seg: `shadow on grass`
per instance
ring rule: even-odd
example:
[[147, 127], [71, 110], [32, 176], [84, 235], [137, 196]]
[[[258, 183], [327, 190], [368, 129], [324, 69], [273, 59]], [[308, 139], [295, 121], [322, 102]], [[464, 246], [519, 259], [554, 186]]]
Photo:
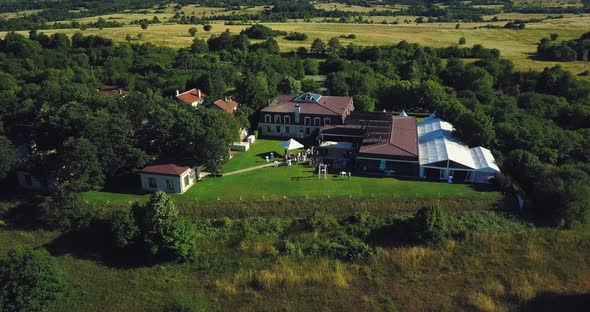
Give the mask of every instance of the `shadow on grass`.
[[118, 176], [106, 182], [104, 187], [99, 191], [104, 192], [123, 194], [134, 195], [143, 195], [147, 193], [141, 189], [141, 181], [139, 175], [135, 174], [128, 174], [126, 175]]
[[151, 256], [140, 246], [134, 246], [124, 249], [114, 248], [111, 243], [108, 225], [105, 221], [99, 220], [93, 222], [89, 227], [83, 230], [64, 233], [46, 245], [45, 247], [52, 255], [57, 256], [70, 255], [75, 258], [89, 260], [97, 262], [113, 268], [128, 268], [147, 267], [163, 262]]
[[[259, 157], [263, 160], [265, 160], [265, 156], [269, 156], [269, 161], [271, 161], [278, 160], [278, 161], [282, 160], [283, 156], [283, 154], [281, 154], [273, 150], [273, 151], [266, 152], [257, 154], [255, 155]], [[274, 157], [274, 159], [272, 158], [270, 158], [270, 154], [273, 153]]]
[[520, 306], [519, 310], [523, 312], [535, 311], [536, 312], [565, 311], [569, 311], [573, 312], [580, 311], [588, 311], [588, 307], [590, 307], [590, 294], [560, 294], [548, 292], [544, 292]]

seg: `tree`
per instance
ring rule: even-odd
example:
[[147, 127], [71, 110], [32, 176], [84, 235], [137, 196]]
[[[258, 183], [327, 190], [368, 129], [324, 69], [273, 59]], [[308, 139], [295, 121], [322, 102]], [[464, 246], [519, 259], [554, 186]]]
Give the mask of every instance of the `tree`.
[[5, 137], [0, 135], [0, 180], [4, 179], [13, 168], [16, 163], [17, 153], [16, 155], [16, 150], [12, 144], [12, 142]]
[[414, 216], [412, 220], [412, 227], [413, 233], [417, 242], [431, 244], [440, 242], [446, 238], [448, 234], [446, 219], [439, 205], [435, 204], [436, 205], [427, 206], [420, 209]]
[[158, 191], [152, 195], [145, 207], [145, 212], [143, 224], [143, 232], [144, 242], [149, 252], [155, 255], [167, 257], [175, 257], [181, 259], [186, 259], [191, 256], [195, 246], [196, 230], [194, 224], [178, 217], [178, 213], [172, 200], [164, 191]]
[[461, 25], [459, 23], [455, 25], [455, 29], [460, 29]]
[[196, 27], [192, 27], [188, 29], [189, 34], [193, 37], [195, 36], [197, 32], [197, 28]]
[[277, 91], [282, 94], [299, 94], [301, 91], [301, 82], [297, 80], [290, 76], [284, 76], [279, 83], [277, 87]]
[[265, 74], [261, 73], [256, 73], [246, 72], [240, 81], [236, 84], [236, 91], [238, 102], [239, 102], [255, 110], [258, 110], [267, 105], [271, 96], [269, 90], [268, 82]]
[[550, 37], [551, 41], [555, 41], [559, 38], [559, 34], [555, 33], [550, 34]]
[[22, 246], [10, 250], [0, 261], [0, 311], [28, 311], [32, 312], [49, 310], [53, 303], [63, 297], [65, 291], [67, 286], [66, 276], [55, 260], [49, 254], [45, 249], [36, 249], [26, 246]]
[[144, 241], [149, 252], [155, 255], [163, 253], [166, 251], [167, 246], [163, 240], [164, 232], [167, 231], [178, 217], [178, 213], [174, 203], [170, 197], [164, 191], [158, 191], [152, 195], [145, 207], [145, 214], [143, 223], [144, 233]]
[[126, 209], [124, 210], [116, 210], [112, 215], [110, 222], [110, 228], [113, 241], [114, 245], [119, 248], [123, 248], [128, 246], [134, 243], [138, 237], [139, 233], [139, 228], [136, 223], [135, 217], [130, 209]]
[[207, 24], [203, 26], [203, 30], [208, 32], [212, 29], [212, 25], [208, 24]]
[[336, 37], [332, 37], [327, 44], [326, 53], [331, 56], [339, 56], [343, 48], [338, 38]]
[[125, 39], [127, 42], [131, 42], [132, 40], [132, 36], [130, 34], [126, 34]]
[[306, 75], [317, 75], [319, 72], [319, 64], [317, 60], [313, 59], [307, 59], [307, 58], [303, 60], [303, 62], [304, 70]]
[[313, 41], [310, 50], [311, 54], [322, 55], [324, 54], [326, 49], [326, 45], [321, 39], [317, 38]]
[[148, 29], [148, 25], [149, 25], [147, 21], [143, 20], [140, 22], [140, 26], [142, 30], [144, 30]]
[[466, 39], [465, 37], [461, 37], [458, 42], [461, 46], [462, 45], [466, 44]]
[[204, 39], [194, 38], [191, 47], [191, 51], [194, 53], [201, 54], [199, 53], [204, 53], [208, 52], [209, 49], [207, 43]]
[[371, 112], [375, 110], [375, 99], [371, 97], [364, 95], [358, 95], [354, 96], [354, 103], [355, 111], [370, 112]]
[[105, 177], [103, 168], [98, 156], [98, 150], [96, 146], [87, 139], [83, 138], [76, 139], [72, 138], [68, 138], [60, 149], [60, 156], [55, 175], [59, 184], [69, 184], [72, 192], [78, 192], [88, 191], [94, 187], [101, 186], [104, 182]]

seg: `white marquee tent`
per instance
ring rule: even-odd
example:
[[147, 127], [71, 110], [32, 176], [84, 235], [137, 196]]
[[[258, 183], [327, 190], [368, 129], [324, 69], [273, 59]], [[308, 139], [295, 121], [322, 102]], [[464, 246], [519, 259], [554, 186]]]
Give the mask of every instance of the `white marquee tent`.
[[293, 139], [289, 139], [289, 140], [284, 142], [280, 144], [280, 146], [288, 150], [290, 150], [302, 148], [304, 147], [302, 144], [297, 141]]
[[418, 124], [418, 128], [420, 175], [425, 178], [427, 171], [439, 173], [440, 179], [447, 179], [459, 172], [463, 172], [465, 176], [465, 181], [481, 183], [487, 183], [494, 173], [501, 172], [490, 150], [483, 147], [478, 147], [470, 148], [466, 145], [455, 138], [452, 133], [453, 127], [451, 124], [438, 118], [433, 115], [422, 122]]

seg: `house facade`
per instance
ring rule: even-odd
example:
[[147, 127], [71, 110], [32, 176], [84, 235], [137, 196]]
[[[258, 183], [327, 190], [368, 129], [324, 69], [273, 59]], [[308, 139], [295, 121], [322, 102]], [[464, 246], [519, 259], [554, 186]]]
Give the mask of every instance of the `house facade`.
[[196, 171], [189, 167], [180, 166], [173, 164], [162, 164], [160, 165], [151, 165], [142, 169], [139, 173], [141, 180], [141, 186], [144, 191], [153, 192], [160, 190], [170, 193], [184, 193], [197, 182]]
[[331, 96], [323, 96], [313, 93], [304, 93], [298, 96], [286, 95], [279, 95], [267, 106], [260, 111], [259, 132], [264, 135], [283, 137], [295, 137], [300, 138], [314, 136], [318, 135], [321, 128], [327, 125], [342, 125], [349, 114], [354, 110], [354, 106], [352, 97]]

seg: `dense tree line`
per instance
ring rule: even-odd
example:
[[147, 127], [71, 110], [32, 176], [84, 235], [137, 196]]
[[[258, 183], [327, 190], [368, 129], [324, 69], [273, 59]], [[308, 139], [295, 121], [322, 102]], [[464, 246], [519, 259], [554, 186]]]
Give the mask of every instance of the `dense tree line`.
[[588, 61], [590, 57], [590, 32], [584, 34], [578, 39], [556, 42], [557, 37], [547, 38], [541, 39], [537, 47], [536, 57], [543, 60], [556, 61], [572, 61], [579, 60]]

